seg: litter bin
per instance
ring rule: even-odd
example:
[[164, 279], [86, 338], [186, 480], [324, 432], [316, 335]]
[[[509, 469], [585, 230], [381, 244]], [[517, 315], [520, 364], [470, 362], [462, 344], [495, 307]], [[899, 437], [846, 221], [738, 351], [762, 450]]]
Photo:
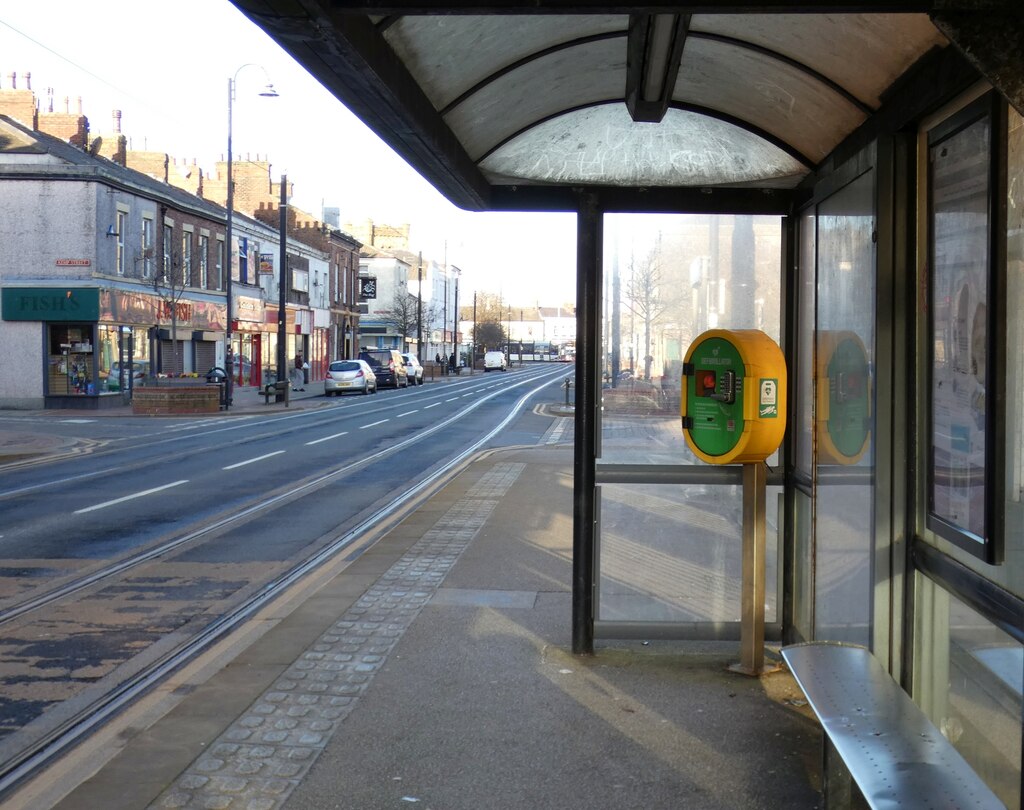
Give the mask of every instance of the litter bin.
[[219, 410], [227, 410], [228, 406], [227, 395], [227, 375], [224, 369], [218, 367], [214, 367], [209, 370], [206, 375], [206, 380], [207, 384], [219, 386]]

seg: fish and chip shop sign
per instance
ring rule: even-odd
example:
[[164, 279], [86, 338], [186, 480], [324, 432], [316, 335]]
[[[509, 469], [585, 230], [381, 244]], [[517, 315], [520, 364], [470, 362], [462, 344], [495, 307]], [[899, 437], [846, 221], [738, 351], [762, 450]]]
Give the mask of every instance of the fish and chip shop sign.
[[96, 322], [99, 318], [99, 288], [57, 288], [6, 288], [2, 289], [2, 319], [10, 321], [87, 322]]

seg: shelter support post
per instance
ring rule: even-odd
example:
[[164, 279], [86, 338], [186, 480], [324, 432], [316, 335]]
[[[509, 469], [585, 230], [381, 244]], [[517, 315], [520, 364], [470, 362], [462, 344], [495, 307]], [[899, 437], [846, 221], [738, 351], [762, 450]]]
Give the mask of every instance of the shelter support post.
[[593, 655], [594, 645], [596, 554], [596, 464], [597, 398], [599, 394], [600, 300], [602, 265], [602, 215], [596, 194], [587, 193], [580, 198], [577, 217], [577, 296], [576, 319], [577, 329], [573, 517], [572, 653], [579, 655]]
[[740, 662], [730, 667], [733, 671], [752, 676], [759, 676], [764, 673], [765, 580], [766, 572], [766, 467], [763, 462], [743, 463], [743, 513], [742, 560], [741, 623]]

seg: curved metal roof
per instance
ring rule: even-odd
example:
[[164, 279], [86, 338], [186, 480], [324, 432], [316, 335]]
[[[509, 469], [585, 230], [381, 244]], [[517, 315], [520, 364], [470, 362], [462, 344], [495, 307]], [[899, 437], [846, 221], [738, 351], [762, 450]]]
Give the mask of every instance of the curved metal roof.
[[748, 13], [764, 0], [748, 0], [745, 13], [687, 13], [678, 7], [615, 6], [615, 14], [570, 2], [465, 6], [424, 3], [354, 8], [351, 3], [320, 0], [233, 0], [236, 4], [458, 206], [487, 209], [495, 188], [590, 185], [644, 188], [792, 188], [879, 108], [889, 88], [926, 54], [949, 44], [925, 13], [888, 13], [928, 0], [864, 0], [847, 5], [883, 9], [875, 13], [814, 13], [816, 0], [792, 1], [809, 13]]

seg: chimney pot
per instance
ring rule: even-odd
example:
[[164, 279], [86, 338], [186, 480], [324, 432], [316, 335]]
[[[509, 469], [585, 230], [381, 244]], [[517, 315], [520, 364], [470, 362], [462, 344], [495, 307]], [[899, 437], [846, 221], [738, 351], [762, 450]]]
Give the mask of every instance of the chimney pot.
[[70, 113], [70, 99], [67, 95], [64, 98], [64, 110], [65, 114]]
[[25, 81], [27, 90], [31, 90], [31, 72], [25, 72], [24, 77]]
[[122, 114], [121, 110], [115, 109], [113, 112], [113, 125], [115, 134], [121, 134], [121, 120]]
[[11, 72], [8, 77], [10, 83], [11, 89], [17, 89], [17, 75], [15, 72]]

